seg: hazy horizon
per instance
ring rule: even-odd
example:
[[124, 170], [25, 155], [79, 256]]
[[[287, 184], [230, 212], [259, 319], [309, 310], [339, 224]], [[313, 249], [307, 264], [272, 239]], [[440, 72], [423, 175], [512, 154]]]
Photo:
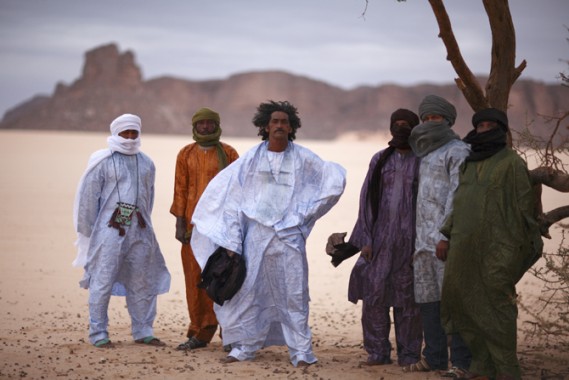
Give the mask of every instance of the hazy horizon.
[[[80, 76], [86, 51], [108, 43], [116, 43], [120, 51], [133, 50], [146, 80], [166, 75], [191, 80], [224, 79], [232, 75], [254, 71], [279, 70], [321, 81], [345, 89], [366, 85], [395, 84], [406, 86], [427, 82], [436, 84], [451, 83], [456, 75], [450, 63], [445, 60], [446, 53], [432, 10], [427, 2], [320, 0], [292, 0], [285, 2], [258, 0], [204, 2], [173, 0], [166, 3], [102, 0], [95, 2], [64, 0], [0, 0], [0, 62], [0, 114], [37, 95], [51, 95], [58, 82], [70, 84]], [[516, 66], [524, 59], [529, 63], [520, 78], [555, 83], [559, 74], [567, 69], [568, 48], [569, 2], [565, 0], [510, 0], [510, 6], [517, 37]], [[461, 52], [475, 75], [487, 75], [490, 63], [491, 34], [482, 2], [469, 0], [454, 0], [446, 5]]]

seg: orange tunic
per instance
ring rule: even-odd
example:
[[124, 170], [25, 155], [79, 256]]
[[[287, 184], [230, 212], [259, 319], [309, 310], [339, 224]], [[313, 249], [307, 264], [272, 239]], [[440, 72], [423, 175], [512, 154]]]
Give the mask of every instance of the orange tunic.
[[[189, 230], [192, 227], [190, 223], [193, 213], [199, 198], [212, 178], [219, 172], [219, 163], [216, 147], [205, 150], [196, 143], [192, 143], [181, 149], [177, 156], [173, 202], [169, 213], [177, 217], [185, 217]], [[201, 341], [210, 342], [217, 328], [217, 320], [213, 308], [213, 303], [204, 290], [196, 287], [201, 278], [201, 270], [194, 257], [190, 244], [183, 244], [181, 252], [182, 262], [185, 278], [186, 296], [190, 320], [187, 337], [194, 336]], [[228, 163], [235, 161], [238, 157], [236, 150], [228, 144], [221, 143], [226, 154]]]

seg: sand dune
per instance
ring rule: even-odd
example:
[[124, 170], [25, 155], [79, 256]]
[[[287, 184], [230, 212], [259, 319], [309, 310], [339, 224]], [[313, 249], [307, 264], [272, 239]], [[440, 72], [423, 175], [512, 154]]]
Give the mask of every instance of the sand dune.
[[[190, 377], [212, 379], [230, 378], [355, 379], [375, 378], [392, 379], [438, 379], [438, 374], [403, 374], [399, 366], [363, 367], [358, 363], [368, 357], [363, 349], [360, 322], [361, 306], [349, 303], [346, 298], [348, 279], [355, 257], [334, 269], [324, 251], [326, 237], [333, 232], [350, 231], [355, 220], [360, 187], [372, 154], [384, 146], [385, 141], [299, 141], [325, 158], [340, 162], [348, 171], [347, 189], [339, 204], [317, 224], [308, 241], [311, 300], [311, 325], [314, 336], [314, 350], [320, 362], [305, 369], [296, 369], [289, 364], [286, 347], [263, 349], [254, 361], [224, 365], [218, 362], [224, 355], [218, 336], [208, 348], [183, 354], [174, 349], [183, 340], [188, 319], [186, 310], [179, 244], [174, 238], [174, 219], [168, 212], [172, 196], [175, 157], [180, 148], [191, 141], [191, 136], [167, 136], [143, 135], [143, 150], [153, 158], [157, 167], [156, 198], [153, 223], [172, 278], [170, 293], [159, 297], [158, 315], [154, 333], [169, 345], [164, 348], [149, 348], [134, 344], [130, 336], [130, 322], [123, 298], [113, 298], [109, 309], [111, 337], [118, 347], [112, 350], [97, 350], [87, 342], [88, 328], [87, 292], [77, 286], [83, 270], [70, 266], [75, 255], [72, 207], [76, 186], [91, 153], [106, 146], [106, 133], [81, 133], [0, 131], [0, 314], [2, 321], [0, 329], [0, 378], [67, 379], [180, 379]], [[558, 373], [569, 366], [568, 353], [551, 355], [533, 352], [532, 343], [520, 336], [520, 356], [528, 378], [539, 378], [540, 373]], [[519, 290], [523, 295], [534, 296], [540, 291], [536, 280], [525, 276]], [[233, 139], [224, 139], [242, 153], [257, 143], [258, 139]], [[546, 209], [561, 204], [561, 195], [547, 194]]]

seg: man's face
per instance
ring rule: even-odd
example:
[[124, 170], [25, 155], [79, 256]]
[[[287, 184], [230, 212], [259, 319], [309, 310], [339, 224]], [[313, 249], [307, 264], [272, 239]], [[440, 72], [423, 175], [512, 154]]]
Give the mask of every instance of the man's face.
[[482, 121], [476, 125], [476, 133], [478, 134], [490, 131], [490, 130], [498, 128], [498, 123], [494, 121]]
[[288, 114], [284, 112], [280, 111], [276, 111], [271, 114], [271, 118], [268, 126], [264, 129], [269, 133], [269, 137], [273, 137], [284, 138], [288, 139], [289, 134], [292, 132], [292, 127], [290, 126]]
[[396, 120], [395, 122], [394, 120], [393, 127], [394, 127], [398, 129], [405, 129], [410, 128], [410, 127], [409, 123], [405, 120]]
[[139, 133], [137, 130], [127, 130], [120, 132], [118, 135], [123, 138], [128, 139], [135, 139], [138, 137]]
[[216, 126], [216, 124], [214, 120], [207, 119], [205, 120], [200, 120], [196, 122], [196, 131], [201, 135], [208, 135], [214, 133]]
[[435, 114], [427, 114], [423, 116], [422, 121], [425, 122], [441, 122], [444, 120], [443, 116]]

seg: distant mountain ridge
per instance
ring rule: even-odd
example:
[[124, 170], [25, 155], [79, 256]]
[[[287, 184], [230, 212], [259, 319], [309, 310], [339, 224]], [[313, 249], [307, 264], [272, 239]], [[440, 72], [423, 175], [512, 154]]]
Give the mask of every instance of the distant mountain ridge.
[[[107, 131], [110, 121], [124, 112], [141, 115], [144, 133], [191, 134], [191, 115], [199, 108], [207, 105], [220, 113], [224, 136], [241, 137], [256, 137], [257, 129], [250, 123], [258, 103], [268, 100], [287, 100], [297, 106], [303, 125], [297, 135], [299, 139], [333, 139], [345, 133], [388, 131], [390, 114], [397, 108], [408, 108], [416, 112], [421, 99], [428, 94], [437, 94], [447, 99], [455, 105], [459, 115], [454, 130], [463, 137], [471, 128], [470, 120], [473, 112], [454, 83], [443, 85], [424, 84], [412, 86], [387, 85], [358, 87], [352, 90], [345, 90], [320, 81], [280, 71], [253, 72], [237, 74], [223, 80], [196, 81], [170, 77], [161, 77], [144, 81], [133, 52], [120, 53], [115, 44], [107, 44], [86, 52], [82, 75], [70, 85], [58, 83], [51, 96], [36, 96], [6, 112], [0, 124], [1, 129], [69, 130], [76, 131]], [[537, 115], [554, 115], [563, 110], [569, 110], [569, 90], [562, 86], [518, 79], [512, 90], [508, 114], [511, 126], [518, 130], [533, 119], [539, 127], [544, 121]]]

